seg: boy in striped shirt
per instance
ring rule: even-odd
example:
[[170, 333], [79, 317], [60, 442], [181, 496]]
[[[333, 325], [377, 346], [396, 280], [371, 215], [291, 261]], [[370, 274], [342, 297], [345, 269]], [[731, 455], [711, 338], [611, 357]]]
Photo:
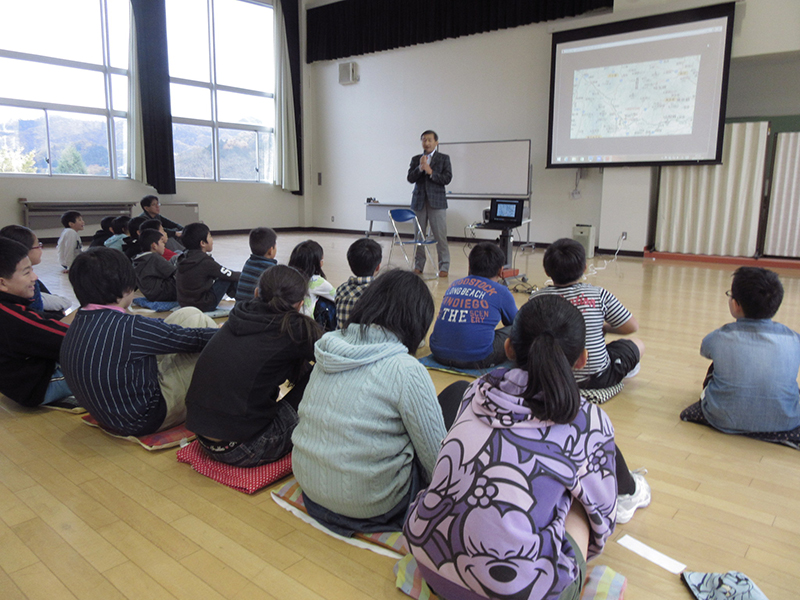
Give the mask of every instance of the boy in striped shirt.
[[142, 436], [173, 427], [185, 421], [185, 398], [199, 354], [217, 331], [215, 322], [195, 308], [189, 307], [173, 312], [165, 321], [128, 313], [136, 285], [136, 276], [133, 266], [124, 254], [109, 248], [92, 248], [76, 258], [70, 270], [69, 279], [81, 307], [68, 330], [61, 347], [61, 365], [67, 382], [78, 401], [105, 429], [120, 435]]
[[584, 317], [586, 329], [586, 348], [588, 352], [588, 361], [582, 369], [575, 370], [575, 376], [580, 388], [587, 389], [607, 388], [617, 384], [628, 376], [633, 376], [638, 372], [640, 360], [644, 351], [644, 343], [638, 338], [621, 339], [605, 344], [605, 333], [628, 335], [638, 331], [638, 322], [613, 294], [603, 288], [580, 281], [586, 269], [585, 250], [581, 244], [569, 238], [562, 238], [550, 245], [544, 255], [544, 270], [553, 281], [553, 285], [534, 292], [531, 296], [542, 294], [558, 294], [570, 302], [580, 310]]

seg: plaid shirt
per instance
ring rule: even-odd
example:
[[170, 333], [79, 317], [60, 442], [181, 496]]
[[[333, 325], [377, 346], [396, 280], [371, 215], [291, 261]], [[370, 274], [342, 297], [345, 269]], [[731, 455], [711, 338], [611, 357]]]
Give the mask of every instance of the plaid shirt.
[[337, 328], [341, 329], [350, 317], [350, 314], [354, 306], [374, 277], [370, 276], [363, 277], [351, 276], [346, 282], [340, 285], [335, 294], [335, 300], [337, 323]]

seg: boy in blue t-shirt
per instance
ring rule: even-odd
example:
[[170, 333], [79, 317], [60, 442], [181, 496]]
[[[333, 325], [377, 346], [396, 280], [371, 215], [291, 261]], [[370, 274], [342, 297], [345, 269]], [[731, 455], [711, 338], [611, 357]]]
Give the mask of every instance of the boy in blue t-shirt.
[[277, 251], [276, 247], [277, 237], [275, 231], [267, 227], [258, 227], [250, 231], [249, 238], [249, 245], [252, 253], [243, 266], [238, 283], [235, 297], [236, 303], [252, 299], [259, 280], [264, 271], [277, 264], [275, 258]]
[[[734, 272], [731, 290], [727, 292], [729, 311], [736, 321], [725, 325], [707, 335], [702, 342], [700, 354], [713, 361], [705, 380], [699, 404], [706, 422], [717, 429], [727, 433], [759, 433], [791, 431], [800, 427], [800, 391], [797, 384], [797, 377], [800, 366], [800, 335], [788, 327], [772, 320], [783, 300], [783, 287], [776, 273], [759, 267], [741, 267]], [[680, 415], [685, 420], [698, 420], [684, 417], [698, 407], [694, 404]]]
[[[435, 360], [442, 364], [459, 368], [486, 368], [504, 362], [506, 358], [504, 345], [510, 334], [510, 327], [517, 312], [517, 307], [513, 296], [506, 286], [498, 284], [506, 257], [497, 244], [490, 242], [481, 242], [472, 249], [469, 256], [469, 276], [453, 282], [445, 293], [430, 341], [430, 346]], [[496, 329], [501, 320], [504, 328]]]

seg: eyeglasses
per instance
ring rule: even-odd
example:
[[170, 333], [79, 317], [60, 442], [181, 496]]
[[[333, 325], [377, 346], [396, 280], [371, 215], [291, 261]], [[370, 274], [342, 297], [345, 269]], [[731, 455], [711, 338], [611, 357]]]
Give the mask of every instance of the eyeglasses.
[[40, 242], [39, 243], [31, 247], [31, 249], [41, 249], [43, 248], [43, 244], [44, 243]]
[[729, 298], [733, 298], [732, 292], [733, 291], [729, 290], [725, 292], [725, 295]]

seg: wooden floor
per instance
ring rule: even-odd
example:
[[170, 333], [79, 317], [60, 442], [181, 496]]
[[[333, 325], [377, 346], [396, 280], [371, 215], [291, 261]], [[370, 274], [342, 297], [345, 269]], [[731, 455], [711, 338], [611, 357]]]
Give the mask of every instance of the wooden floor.
[[[23, 410], [4, 398], [0, 402], [0, 598], [83, 599], [313, 599], [347, 600], [404, 598], [394, 587], [391, 559], [348, 546], [316, 531], [278, 507], [265, 490], [251, 497], [219, 485], [175, 461], [175, 451], [148, 452], [81, 424], [77, 416], [45, 410]], [[708, 362], [698, 355], [702, 336], [730, 320], [725, 296], [733, 267], [623, 258], [599, 257], [591, 261], [598, 270], [587, 281], [610, 288], [638, 318], [647, 349], [639, 376], [626, 382], [624, 391], [605, 406], [616, 428], [618, 442], [632, 468], [646, 466], [653, 493], [652, 505], [616, 530], [596, 563], [609, 565], [629, 578], [627, 599], [690, 599], [678, 577], [634, 554], [616, 543], [626, 533], [698, 571], [740, 570], [752, 578], [771, 600], [798, 598], [800, 590], [800, 453], [788, 448], [724, 434], [678, 420], [679, 411], [696, 400]], [[337, 286], [350, 274], [344, 256], [354, 236], [314, 233], [325, 249], [327, 278]], [[782, 271], [786, 297], [776, 320], [800, 330], [800, 271]], [[215, 237], [215, 258], [225, 266], [239, 269], [248, 255], [246, 236]], [[54, 248], [48, 247], [37, 271], [53, 292], [71, 295], [67, 278], [57, 268]], [[517, 254], [517, 265], [535, 285], [545, 285], [541, 249]], [[292, 247], [307, 236], [286, 233], [279, 235], [278, 262], [286, 263]], [[466, 250], [453, 243], [451, 280], [466, 274]], [[439, 303], [449, 281], [433, 279], [429, 286]], [[438, 391], [455, 379], [435, 371], [431, 374]], [[387, 258], [388, 238], [380, 238]], [[528, 295], [516, 294], [519, 305]]]

